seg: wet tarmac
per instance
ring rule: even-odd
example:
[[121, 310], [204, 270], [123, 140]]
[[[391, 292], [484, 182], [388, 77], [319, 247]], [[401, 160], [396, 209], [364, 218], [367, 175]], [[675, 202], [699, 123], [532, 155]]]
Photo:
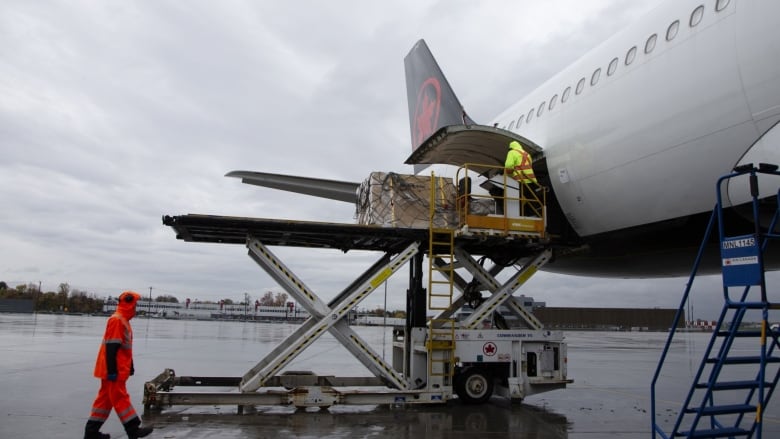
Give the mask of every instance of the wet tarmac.
[[[650, 381], [667, 334], [659, 333], [603, 332], [571, 332], [566, 333], [569, 346], [568, 376], [576, 381], [566, 389], [528, 397], [522, 404], [511, 404], [497, 397], [482, 406], [461, 405], [456, 399], [443, 406], [405, 407], [373, 406], [337, 406], [321, 411], [298, 411], [288, 407], [262, 407], [239, 416], [233, 406], [175, 406], [158, 413], [145, 413], [143, 418], [157, 426], [153, 438], [283, 438], [528, 438], [651, 438]], [[83, 426], [99, 383], [91, 375], [98, 344], [105, 325], [105, 317], [50, 315], [0, 314], [0, 438], [70, 438], [83, 436]], [[136, 374], [127, 385], [137, 409], [142, 411], [142, 384], [169, 367], [179, 375], [212, 376], [241, 376], [296, 327], [290, 325], [215, 321], [181, 321], [134, 318]], [[685, 334], [674, 343], [659, 389], [658, 421], [667, 424], [673, 422], [710, 334]], [[287, 368], [341, 376], [369, 376], [369, 372], [332, 338], [326, 335], [305, 351]], [[355, 329], [379, 352], [390, 356], [389, 330], [377, 327], [360, 327]], [[780, 437], [780, 410], [771, 404], [765, 411], [764, 437]], [[102, 429], [113, 437], [126, 437], [114, 414]]]

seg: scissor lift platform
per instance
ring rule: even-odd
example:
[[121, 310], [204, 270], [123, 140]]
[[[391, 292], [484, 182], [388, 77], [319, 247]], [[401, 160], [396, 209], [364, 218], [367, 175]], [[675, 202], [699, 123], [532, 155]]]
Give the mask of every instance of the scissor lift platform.
[[[281, 246], [336, 249], [346, 252], [352, 250], [367, 250], [395, 254], [413, 242], [427, 242], [430, 230], [426, 228], [405, 228], [352, 224], [241, 217], [189, 214], [177, 216], [163, 216], [163, 224], [174, 229], [177, 238], [189, 242], [236, 244], [246, 245], [249, 235], [269, 246]], [[547, 247], [547, 243], [534, 235], [513, 234], [508, 236], [498, 231], [472, 229], [457, 233], [458, 247], [473, 255], [486, 256], [495, 260], [511, 260], [527, 256]]]
[[[297, 407], [327, 407], [339, 404], [389, 404], [444, 403], [457, 394], [469, 402], [480, 402], [491, 395], [496, 384], [496, 393], [517, 400], [532, 394], [563, 387], [571, 381], [566, 376], [566, 350], [562, 333], [544, 330], [536, 319], [514, 301], [511, 295], [553, 255], [546, 242], [533, 236], [454, 234], [449, 264], [468, 271], [476, 279], [468, 282], [452, 269], [449, 282], [461, 292], [474, 287], [489, 294], [466, 320], [455, 323], [454, 314], [465, 303], [464, 294], [450, 301], [435, 319], [427, 319], [426, 289], [422, 287], [422, 261], [433, 230], [348, 224], [190, 214], [181, 216], [165, 216], [162, 222], [176, 231], [178, 240], [247, 245], [250, 257], [308, 312], [310, 317], [242, 377], [203, 377], [179, 376], [170, 368], [144, 385], [144, 406], [148, 409], [159, 409], [171, 405], [238, 405], [289, 405]], [[378, 251], [384, 254], [330, 302], [324, 302], [270, 250], [269, 246]], [[386, 362], [348, 325], [347, 314], [405, 264], [410, 267], [406, 328], [395, 338], [392, 365]], [[318, 376], [311, 372], [284, 371], [291, 361], [325, 332], [329, 332], [372, 373], [375, 377], [344, 377]], [[516, 328], [494, 341], [497, 330], [484, 328], [483, 324], [502, 304], [525, 325], [520, 332]], [[497, 264], [490, 270], [473, 258], [476, 254], [498, 261], [513, 261], [522, 267], [503, 284], [495, 279], [498, 273], [514, 264]], [[209, 392], [181, 392], [180, 387], [232, 387], [238, 390]], [[444, 264], [435, 254], [430, 264]]]

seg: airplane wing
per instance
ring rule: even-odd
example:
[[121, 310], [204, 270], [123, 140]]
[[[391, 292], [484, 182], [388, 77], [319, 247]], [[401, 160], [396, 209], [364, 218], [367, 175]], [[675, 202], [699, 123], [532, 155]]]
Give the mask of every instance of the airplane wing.
[[227, 177], [241, 178], [243, 183], [249, 184], [324, 198], [351, 203], [356, 203], [357, 199], [357, 193], [360, 183], [296, 176], [260, 172], [244, 171], [232, 171], [226, 174]]

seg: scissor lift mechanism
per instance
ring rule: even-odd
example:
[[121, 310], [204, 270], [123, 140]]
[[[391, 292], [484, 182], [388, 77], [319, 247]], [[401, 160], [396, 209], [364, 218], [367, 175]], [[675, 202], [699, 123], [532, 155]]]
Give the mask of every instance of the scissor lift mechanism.
[[[468, 345], [468, 340], [498, 335], [496, 330], [483, 330], [479, 327], [503, 304], [525, 327], [500, 334], [501, 341], [519, 357], [528, 343], [565, 352], [562, 333], [542, 330], [542, 324], [513, 299], [512, 294], [552, 257], [552, 251], [543, 239], [543, 233], [523, 232], [480, 234], [466, 228], [452, 235], [448, 258], [434, 254], [433, 230], [383, 228], [371, 226], [196, 215], [163, 218], [163, 223], [175, 228], [178, 238], [189, 241], [246, 244], [251, 258], [309, 313], [310, 317], [242, 377], [179, 377], [169, 368], [144, 386], [144, 406], [148, 409], [174, 405], [237, 405], [240, 413], [245, 405], [291, 405], [297, 407], [327, 407], [338, 404], [442, 403], [452, 398], [455, 390], [475, 385], [456, 382], [455, 372], [483, 359], [469, 361], [457, 347]], [[269, 244], [301, 247], [376, 250], [385, 254], [329, 303], [324, 302], [269, 249]], [[347, 314], [408, 262], [410, 269], [406, 326], [403, 336], [394, 342], [393, 364], [388, 364], [348, 324]], [[347, 377], [319, 376], [309, 372], [282, 372], [286, 366], [325, 332], [329, 332], [372, 373], [375, 377]], [[531, 394], [563, 387], [568, 383], [564, 363], [555, 375], [526, 377], [526, 363], [515, 357], [500, 394], [519, 400]], [[451, 287], [461, 291], [459, 297], [450, 297], [447, 305], [439, 308], [440, 314], [429, 321], [426, 315], [426, 291], [422, 286], [422, 259], [427, 250], [430, 265], [447, 273]], [[456, 267], [465, 269], [488, 295], [467, 319], [455, 324], [453, 316], [465, 302], [465, 291], [470, 284], [455, 271]], [[497, 264], [488, 270], [473, 258], [474, 254], [491, 256], [500, 260], [523, 260], [520, 269], [505, 282], [501, 283], [495, 278], [506, 267]], [[188, 387], [237, 387], [239, 391], [183, 392], [173, 388]]]

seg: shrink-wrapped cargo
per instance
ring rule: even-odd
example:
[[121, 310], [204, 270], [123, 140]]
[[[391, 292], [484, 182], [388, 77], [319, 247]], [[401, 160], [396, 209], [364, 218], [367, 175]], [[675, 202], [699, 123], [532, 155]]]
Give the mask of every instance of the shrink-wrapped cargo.
[[430, 228], [431, 182], [435, 185], [433, 226], [440, 228], [455, 228], [457, 224], [455, 207], [456, 197], [456, 189], [450, 178], [398, 174], [394, 173], [374, 172], [359, 187], [356, 214], [358, 223], [366, 225], [378, 225], [386, 227], [419, 228]]

